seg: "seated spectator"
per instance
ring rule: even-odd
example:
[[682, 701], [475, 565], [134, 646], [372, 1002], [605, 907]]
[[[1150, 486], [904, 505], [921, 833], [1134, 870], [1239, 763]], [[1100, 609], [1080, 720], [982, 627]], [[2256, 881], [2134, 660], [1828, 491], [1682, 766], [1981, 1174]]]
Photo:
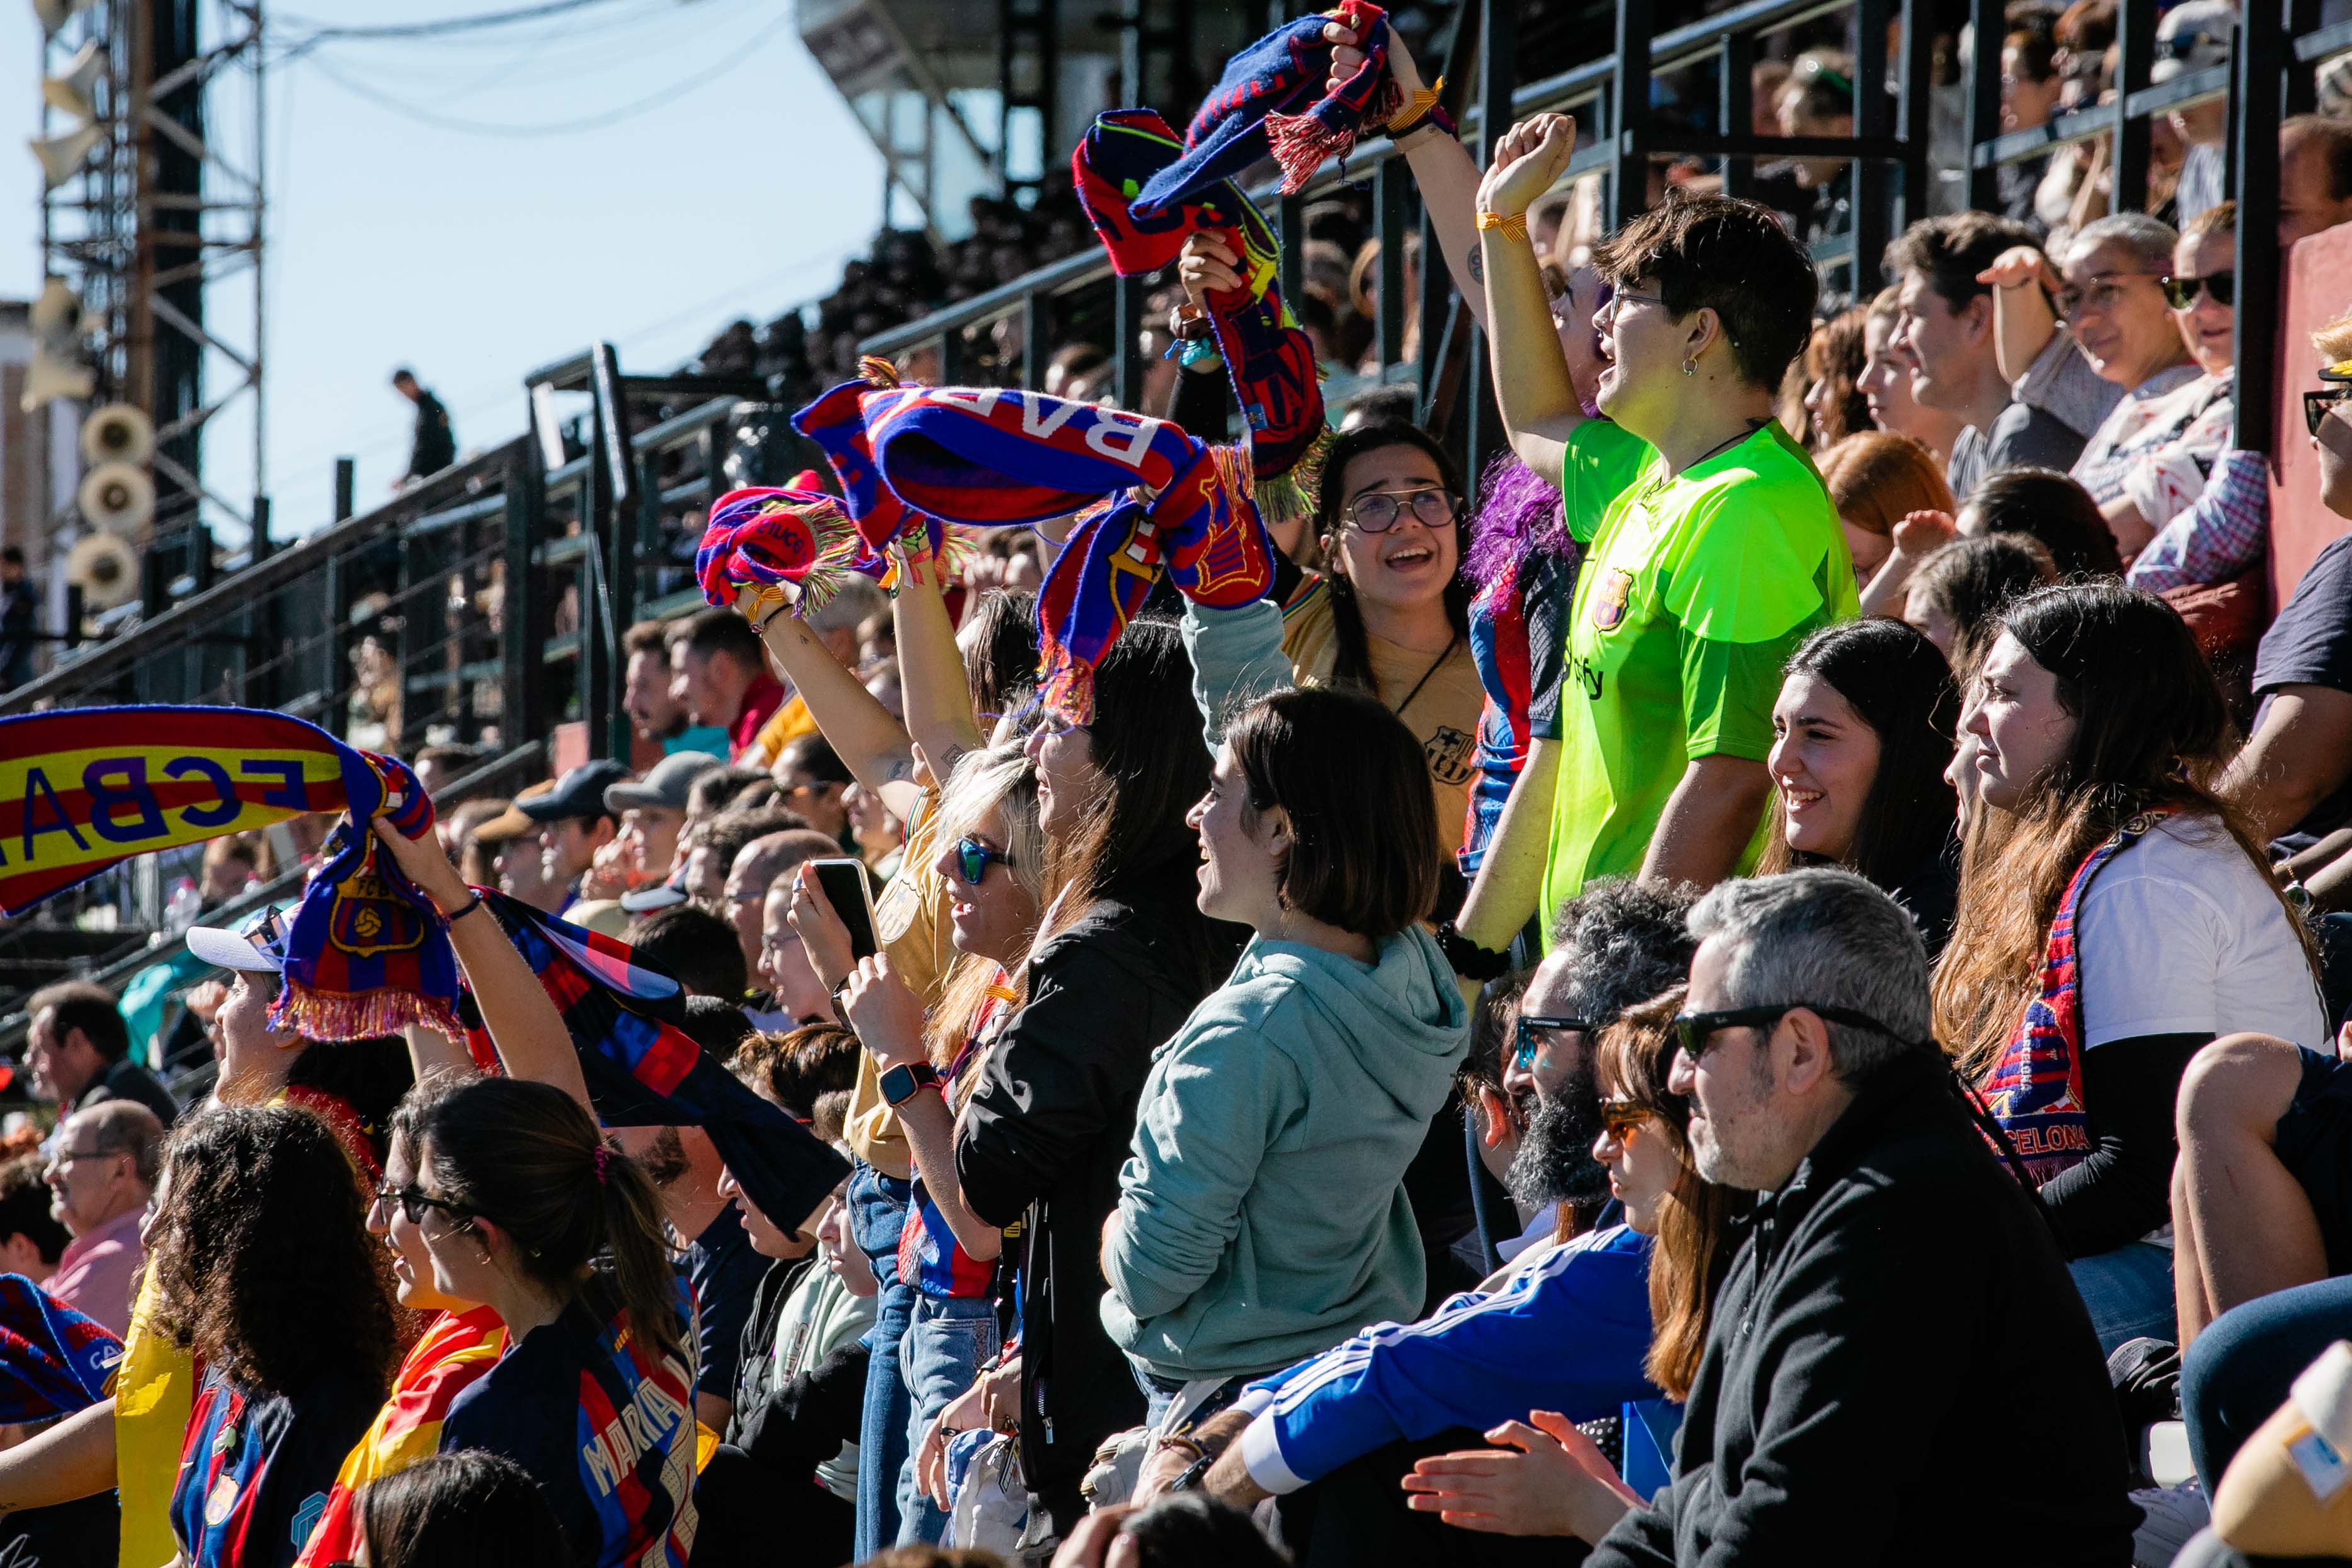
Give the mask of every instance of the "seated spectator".
[[[1846, 437], [1820, 453], [1821, 473], [1850, 549], [1855, 579], [1866, 595], [1876, 587], [1874, 577], [1894, 552], [1895, 526], [1915, 511], [1950, 512], [1954, 502], [1936, 458], [1916, 440], [1878, 431], [1864, 431]], [[1865, 599], [1865, 612], [1875, 608]]]
[[73, 1237], [47, 1282], [50, 1294], [121, 1336], [128, 1332], [135, 1279], [145, 1257], [140, 1228], [160, 1176], [165, 1129], [150, 1110], [135, 1101], [113, 1100], [77, 1112], [60, 1123], [44, 1175], [53, 1197], [53, 1214]]
[[1950, 931], [1958, 889], [1958, 800], [1943, 775], [1951, 760], [1961, 700], [1943, 656], [1923, 636], [1901, 623], [1873, 617], [1824, 628], [1807, 639], [1790, 658], [1773, 714], [1775, 744], [1768, 759], [1779, 796], [1759, 871], [1768, 874], [1803, 865], [1836, 865], [1855, 871], [1888, 893], [1917, 923], [1930, 956], [1940, 953]]
[[2000, 532], [1967, 539], [1955, 539], [1927, 558], [1909, 579], [1902, 618], [1943, 653], [1955, 679], [1963, 684], [1972, 679], [1987, 647], [2000, 633], [1999, 613], [2012, 600], [2059, 578], [2049, 552], [2039, 540], [2023, 533]]
[[686, 706], [674, 692], [669, 642], [677, 624], [644, 620], [630, 626], [624, 637], [626, 660], [623, 706], [639, 740], [658, 744], [666, 754], [690, 752], [711, 756], [722, 762], [729, 744], [725, 731], [718, 726], [691, 724]]
[[1864, 338], [1864, 308], [1855, 307], [1817, 327], [1800, 362], [1806, 384], [1801, 403], [1807, 417], [1807, 445], [1821, 456], [1850, 437], [1871, 428], [1869, 406], [1858, 385], [1865, 363]]
[[807, 825], [846, 848], [847, 816], [842, 795], [854, 778], [824, 735], [813, 730], [785, 742], [770, 773], [779, 795], [778, 805], [805, 818]]
[[258, 835], [233, 834], [207, 841], [204, 848], [198, 890], [204, 908], [214, 908], [242, 896], [259, 880], [259, 870], [266, 850], [266, 841]]
[[745, 848], [760, 839], [805, 828], [806, 823], [793, 813], [770, 808], [740, 811], [723, 809], [703, 820], [687, 837], [681, 889], [688, 897], [717, 908], [726, 907], [728, 879]]
[[752, 1033], [740, 1041], [729, 1059], [730, 1069], [763, 1097], [804, 1121], [814, 1117], [818, 1100], [830, 1094], [853, 1089], [857, 1076], [859, 1047], [856, 1035], [835, 1024], [803, 1025], [784, 1033]]
[[[1366, 1321], [1418, 1311], [1424, 1280], [1422, 1246], [1400, 1179], [1423, 1143], [1466, 1044], [1467, 1014], [1448, 964], [1424, 928], [1441, 858], [1424, 812], [1428, 761], [1411, 731], [1372, 698], [1310, 689], [1258, 700], [1224, 731], [1209, 792], [1188, 816], [1202, 843], [1201, 913], [1246, 924], [1257, 934], [1231, 975], [1152, 1058], [1115, 1214], [1103, 1231], [1104, 1323], [1149, 1390], [1146, 1421], [1157, 1423], [1183, 1392], [1198, 1415], [1230, 1399], [1187, 1384], [1221, 1379], [1224, 1389], [1327, 1347]], [[1219, 1151], [1213, 1163], [1192, 1153], [1207, 1144]]]
[[667, 879], [678, 858], [678, 841], [686, 822], [688, 792], [697, 777], [721, 765], [707, 752], [688, 750], [666, 758], [648, 771], [642, 781], [624, 780], [608, 785], [604, 795], [606, 810], [619, 814], [619, 830], [615, 838], [625, 890]]
[[[1095, 1510], [1080, 1522], [1055, 1560], [1057, 1568], [1095, 1568], [1098, 1564], [1131, 1564], [1133, 1568], [1191, 1568], [1211, 1563], [1222, 1568], [1287, 1568], [1292, 1556], [1272, 1544], [1245, 1512], [1213, 1499], [1181, 1493], [1162, 1497], [1146, 1506], [1122, 1504]], [[877, 1568], [993, 1568], [968, 1561], [974, 1552], [940, 1552], [933, 1563], [877, 1563]]]
[[[822, 603], [793, 618], [806, 626], [835, 661], [845, 668], [855, 669], [859, 665], [859, 626], [889, 608], [884, 592], [869, 579], [852, 575]], [[816, 733], [819, 726], [803, 693], [796, 691], [759, 727], [751, 749], [737, 751], [732, 761], [771, 770], [782, 760], [785, 746], [793, 740]]]
[[[2225, 144], [2231, 129], [2226, 99], [2172, 108], [2166, 119], [2184, 149], [2175, 195], [2176, 220], [2185, 234], [2205, 214], [2222, 204], [2226, 168]], [[2228, 0], [2189, 0], [2168, 10], [2158, 21], [2155, 38], [2156, 57], [2148, 70], [2151, 85], [2233, 61], [2232, 40], [2238, 8]]]
[[556, 913], [582, 896], [581, 884], [601, 852], [618, 833], [617, 813], [604, 803], [607, 789], [628, 779], [627, 770], [618, 762], [599, 759], [567, 771], [545, 795], [519, 796], [514, 808], [537, 826], [546, 884], [563, 890]]
[[471, 886], [499, 886], [499, 875], [493, 860], [493, 846], [480, 838], [481, 827], [508, 815], [511, 803], [507, 798], [499, 797], [467, 801], [438, 819], [442, 847], [457, 865], [462, 878]]
[[[2020, 16], [2014, 8], [2010, 15], [2011, 28], [2002, 39], [2000, 58], [1999, 124], [2002, 133], [2029, 130], [2047, 123], [2058, 103], [2063, 82], [2055, 62], [2056, 43], [2048, 12]], [[2032, 223], [2036, 217], [2036, 193], [2051, 160], [2046, 154], [1997, 166], [1998, 210], [2009, 220]]]
[[695, 725], [718, 727], [728, 734], [728, 761], [764, 764], [764, 753], [753, 757], [761, 728], [786, 703], [784, 689], [770, 673], [757, 631], [730, 610], [713, 608], [696, 613], [669, 644], [674, 692]]
[[2352, 124], [2326, 114], [2299, 114], [2284, 120], [2280, 131], [2281, 165], [2279, 177], [2277, 230], [2283, 254], [2299, 240], [2352, 219]]
[[697, 777], [689, 786], [686, 814], [686, 826], [690, 828], [720, 814], [727, 809], [729, 801], [747, 787], [766, 781], [764, 770], [730, 765], [713, 769]]
[[1469, 1048], [1455, 1078], [1455, 1094], [1464, 1108], [1467, 1157], [1475, 1163], [1472, 1175], [1475, 1235], [1455, 1243], [1455, 1252], [1480, 1279], [1508, 1261], [1502, 1249], [1507, 1246], [1513, 1258], [1530, 1246], [1549, 1239], [1557, 1224], [1557, 1210], [1543, 1201], [1527, 1202], [1512, 1192], [1506, 1183], [1521, 1146], [1533, 1093], [1515, 1094], [1506, 1089], [1505, 1075], [1516, 1049], [1516, 1020], [1528, 976], [1521, 972], [1485, 984], [1474, 1006]]
[[54, 1213], [54, 1192], [46, 1178], [55, 1166], [37, 1152], [28, 1152], [0, 1163], [0, 1273], [18, 1274], [40, 1285], [51, 1280], [74, 1237]]
[[1982, 276], [2003, 253], [2036, 243], [2032, 230], [2013, 221], [1973, 211], [1919, 220], [1888, 247], [1886, 269], [1897, 277], [1902, 313], [1895, 336], [1913, 356], [1912, 395], [1920, 403], [1965, 421], [1952, 448], [1948, 475], [1954, 496], [1965, 504], [1988, 474], [2023, 464], [2064, 469], [2074, 462], [2090, 433], [2121, 396], [2115, 384], [2101, 380], [2062, 324], [2029, 364], [2017, 369], [2014, 386], [2000, 360], [1994, 294]]
[[358, 1496], [362, 1547], [370, 1568], [567, 1568], [572, 1561], [553, 1512], [527, 1471], [510, 1460], [479, 1450], [435, 1455], [405, 1469], [370, 1483]]
[[26, 1002], [30, 1090], [36, 1098], [58, 1106], [62, 1115], [122, 1098], [132, 1100], [152, 1110], [162, 1123], [169, 1127], [180, 1112], [175, 1100], [149, 1069], [130, 1058], [127, 1026], [111, 993], [89, 982], [68, 981], [40, 988]]
[[413, 767], [421, 786], [428, 796], [437, 798], [456, 780], [477, 766], [483, 759], [472, 748], [452, 745], [429, 745], [417, 750], [413, 760]]
[[[1692, 912], [1699, 939], [1668, 1090], [1691, 1098], [1690, 1142], [1699, 1175], [1759, 1194], [1759, 1222], [1745, 1229], [1717, 1289], [1679, 1436], [1672, 1483], [1643, 1508], [1594, 1472], [1576, 1483], [1574, 1532], [1596, 1542], [1590, 1568], [1699, 1563], [1728, 1552], [1801, 1563], [1832, 1540], [1842, 1559], [1960, 1565], [2000, 1560], [2066, 1566], [2128, 1562], [2135, 1510], [2126, 1500], [2121, 1424], [2090, 1325], [2042, 1219], [1970, 1120], [1933, 1039], [1925, 954], [1909, 916], [1864, 879], [1836, 868], [1812, 868], [1719, 885]], [[2000, 1510], [1951, 1507], [1950, 1480], [2022, 1430], [2069, 1434], [2035, 1450], [2033, 1486]], [[1916, 1354], [1923, 1334], [1943, 1353]]]
[[622, 937], [637, 954], [677, 979], [689, 997], [701, 996], [740, 1006], [749, 989], [749, 973], [732, 924], [702, 905], [688, 903], [663, 910], [632, 921]]
[[740, 852], [728, 876], [723, 896], [741, 950], [752, 972], [764, 983], [762, 992], [745, 1005], [754, 1027], [771, 1029], [834, 1017], [831, 998], [782, 910], [789, 908], [795, 870], [806, 860], [835, 857], [839, 847], [832, 838], [811, 828], [800, 827], [758, 838]]
[[1937, 980], [1937, 1029], [2022, 1155], [2104, 1347], [2165, 1333], [2174, 1324], [2174, 1264], [2193, 1255], [2147, 1238], [2165, 1225], [2176, 1145], [2173, 1105], [2189, 1059], [2216, 1036], [2252, 1026], [2322, 1050], [2331, 1037], [2307, 942], [2272, 879], [2263, 849], [2210, 791], [2229, 723], [2217, 683], [2188, 629], [2162, 600], [2110, 584], [2043, 588], [2003, 610], [1968, 719], [1981, 802], [2015, 820], [1994, 853], [1971, 856], [1964, 872], [1958, 921]]
[[1892, 286], [1881, 290], [1868, 307], [1864, 327], [1864, 360], [1856, 385], [1865, 399], [1872, 423], [1880, 430], [1913, 438], [1929, 450], [1942, 472], [1947, 468], [1963, 421], [1952, 413], [1920, 403], [1912, 394], [1916, 358], [1895, 331], [1901, 316], [1899, 288]]
[[1970, 538], [2006, 532], [2028, 534], [2045, 546], [2062, 582], [2120, 576], [2124, 567], [2112, 532], [2084, 489], [2066, 475], [2047, 468], [2011, 468], [1988, 476], [1963, 502], [1956, 520], [1958, 536]]
[[880, 797], [855, 782], [843, 792], [842, 798], [847, 823], [846, 832], [855, 844], [855, 855], [863, 861], [877, 882], [886, 884], [898, 873], [907, 840], [905, 824], [891, 812]]

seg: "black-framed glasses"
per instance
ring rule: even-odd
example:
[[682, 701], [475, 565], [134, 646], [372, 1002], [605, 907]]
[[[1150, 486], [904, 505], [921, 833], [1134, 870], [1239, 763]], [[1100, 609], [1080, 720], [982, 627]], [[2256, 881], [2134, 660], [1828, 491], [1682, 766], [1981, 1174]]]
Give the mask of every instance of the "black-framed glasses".
[[1379, 492], [1360, 497], [1349, 504], [1345, 513], [1348, 522], [1360, 531], [1368, 534], [1383, 534], [1396, 526], [1408, 510], [1422, 526], [1433, 529], [1450, 526], [1457, 520], [1463, 504], [1461, 499], [1439, 489], [1425, 489], [1406, 493]]
[[2187, 310], [2195, 304], [2200, 291], [2219, 306], [2229, 308], [2234, 304], [2234, 271], [2225, 270], [2200, 277], [2179, 277], [2168, 275], [2158, 279], [2168, 304], [2174, 310]]
[[1634, 1100], [1620, 1097], [1604, 1098], [1599, 1104], [1599, 1118], [1605, 1133], [1622, 1145], [1630, 1146], [1638, 1131], [1654, 1114], [1648, 1107]]
[[1856, 1010], [1801, 1001], [1708, 1012], [1677, 1014], [1672, 1021], [1681, 1050], [1695, 1063], [1703, 1058], [1715, 1036], [1732, 1027], [1769, 1028], [1790, 1012], [1802, 1008], [1832, 1022], [1871, 1030], [1899, 1041], [1904, 1037], [1877, 1020]]
[[1623, 306], [1630, 304], [1645, 304], [1664, 307], [1666, 302], [1662, 295], [1646, 295], [1629, 289], [1618, 289], [1604, 301], [1605, 320], [1612, 323]]
[[121, 1148], [102, 1148], [82, 1151], [68, 1151], [55, 1152], [48, 1156], [43, 1166], [44, 1175], [61, 1171], [77, 1163], [103, 1158], [110, 1158], [130, 1152]]
[[2308, 433], [2315, 437], [2330, 412], [2352, 396], [2352, 384], [2331, 384], [2315, 391], [2305, 391], [2303, 397]]
[[461, 1226], [478, 1216], [477, 1211], [430, 1194], [415, 1183], [399, 1186], [384, 1184], [375, 1190], [375, 1202], [379, 1205], [394, 1204], [412, 1225], [421, 1224], [427, 1209], [439, 1209]]
[[1531, 1070], [1534, 1059], [1546, 1037], [1572, 1032], [1595, 1035], [1603, 1026], [1599, 1023], [1576, 1017], [1519, 1015], [1514, 1022], [1514, 1063], [1522, 1071]]
[[2113, 272], [2095, 275], [2083, 287], [2067, 286], [2060, 288], [2055, 298], [2055, 305], [2060, 317], [2072, 321], [2087, 305], [2095, 305], [2103, 310], [2112, 309], [2125, 290], [2118, 279], [2160, 279], [2163, 275], [2139, 272]]
[[973, 836], [967, 835], [959, 839], [954, 847], [957, 870], [966, 884], [976, 887], [982, 883], [992, 862], [1003, 864], [1009, 867], [1011, 863], [1005, 852]]

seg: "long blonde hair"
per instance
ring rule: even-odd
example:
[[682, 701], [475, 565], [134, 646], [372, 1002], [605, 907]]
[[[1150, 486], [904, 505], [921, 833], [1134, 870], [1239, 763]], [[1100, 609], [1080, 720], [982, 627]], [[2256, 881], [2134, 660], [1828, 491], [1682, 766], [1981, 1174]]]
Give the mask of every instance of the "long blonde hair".
[[[1038, 820], [1037, 783], [1034, 765], [1018, 744], [970, 752], [957, 761], [935, 809], [937, 826], [930, 841], [943, 847], [975, 831], [994, 813], [1002, 818], [1004, 854], [1000, 863], [1034, 900], [1042, 905], [1045, 848]], [[962, 1047], [990, 1000], [991, 993], [1003, 987], [997, 961], [978, 954], [961, 953], [951, 963], [925, 1026], [926, 1052], [935, 1068], [943, 1071]], [[959, 1080], [959, 1101], [968, 1099], [978, 1075], [969, 1071]], [[1016, 972], [1011, 983], [1016, 996], [1024, 978]]]

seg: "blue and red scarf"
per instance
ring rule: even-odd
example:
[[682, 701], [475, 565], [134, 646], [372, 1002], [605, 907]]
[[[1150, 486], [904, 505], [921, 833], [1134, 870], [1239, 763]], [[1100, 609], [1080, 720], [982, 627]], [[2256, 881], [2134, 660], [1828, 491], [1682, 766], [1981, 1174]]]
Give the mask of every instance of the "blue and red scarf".
[[[757, 1095], [682, 1030], [684, 993], [677, 982], [619, 941], [556, 919], [494, 889], [476, 889], [558, 1007], [580, 1059], [597, 1117], [606, 1126], [700, 1126], [754, 1205], [786, 1229], [811, 1215], [848, 1172], [845, 1161], [785, 1112]], [[470, 994], [464, 1009], [469, 1049], [485, 1070], [497, 1070], [496, 1054]]]
[[756, 487], [730, 491], [713, 503], [697, 556], [697, 579], [709, 604], [731, 605], [740, 591], [751, 591], [758, 606], [786, 602], [802, 614], [822, 605], [853, 573], [879, 578], [885, 567], [881, 557], [860, 538], [837, 500], [824, 490], [820, 478], [812, 470], [803, 470], [789, 487]]
[[2137, 815], [2090, 852], [2063, 891], [2047, 936], [2039, 992], [2029, 1003], [2013, 1034], [1979, 1087], [1990, 1113], [2009, 1137], [2037, 1188], [2086, 1159], [2092, 1151], [2091, 1131], [2083, 1096], [2083, 1026], [2075, 929], [2082, 898], [2098, 870], [2171, 814], [2168, 808]]
[[1078, 723], [1092, 719], [1092, 672], [1164, 573], [1181, 591], [1205, 606], [1232, 607], [1254, 602], [1272, 587], [1274, 552], [1255, 500], [1247, 464], [1232, 449], [1209, 446], [1166, 421], [1022, 390], [899, 387], [886, 364], [869, 360], [866, 379], [836, 386], [794, 417], [795, 427], [823, 448], [844, 486], [844, 509], [869, 542], [895, 538], [917, 517], [984, 527], [1030, 526], [1084, 512], [1052, 569], [1037, 605], [1041, 651], [1041, 700]]
[[34, 1422], [79, 1412], [106, 1396], [106, 1384], [121, 1353], [121, 1342], [105, 1327], [52, 1298], [25, 1276], [0, 1274], [0, 1426]]
[[412, 840], [433, 830], [433, 806], [413, 773], [395, 758], [352, 749], [316, 726], [281, 713], [226, 707], [139, 706], [52, 711], [0, 720], [0, 908], [15, 916], [121, 859], [268, 826], [307, 812], [346, 811], [310, 874], [287, 940], [285, 982], [271, 1021], [322, 1042], [393, 1034], [411, 1023], [454, 1032], [457, 972], [444, 921], [392, 862], [366, 825], [381, 813]]

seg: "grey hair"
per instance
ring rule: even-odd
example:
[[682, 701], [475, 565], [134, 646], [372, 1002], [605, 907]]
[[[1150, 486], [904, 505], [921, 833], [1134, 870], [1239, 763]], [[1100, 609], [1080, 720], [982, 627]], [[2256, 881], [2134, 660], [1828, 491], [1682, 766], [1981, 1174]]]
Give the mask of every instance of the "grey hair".
[[1004, 861], [1009, 872], [1032, 896], [1043, 900], [1045, 842], [1038, 820], [1037, 783], [1034, 765], [1019, 744], [968, 751], [955, 762], [936, 808], [939, 826], [933, 841], [943, 847], [978, 830], [992, 810], [1001, 810], [1003, 825]]
[[1729, 949], [1721, 1009], [1792, 1003], [1843, 1007], [1879, 1021], [1884, 1031], [1824, 1020], [1830, 1035], [1832, 1070], [1840, 1082], [1855, 1087], [1906, 1054], [1934, 1049], [1927, 960], [1922, 939], [1910, 916], [1878, 887], [1843, 868], [1809, 868], [1768, 877], [1725, 881], [1700, 899], [1689, 915], [1689, 930], [1698, 941], [1717, 940]]
[[1612, 1022], [1623, 1012], [1685, 981], [1697, 941], [1687, 925], [1695, 895], [1685, 888], [1663, 889], [1627, 879], [1605, 879], [1591, 883], [1560, 908], [1551, 931], [1554, 954], [1572, 953], [1569, 965], [1574, 1015], [1599, 1025]]
[[852, 574], [821, 605], [808, 613], [804, 619], [810, 629], [820, 634], [844, 629], [854, 630], [872, 616], [889, 607], [887, 594], [869, 578]]
[[2092, 247], [2111, 242], [2125, 247], [2136, 265], [2161, 273], [2168, 272], [2179, 235], [2174, 228], [2145, 214], [2129, 212], [2112, 215], [2089, 223], [2075, 233], [2068, 250], [2068, 259]]
[[152, 1110], [134, 1100], [114, 1100], [101, 1102], [70, 1117], [96, 1136], [99, 1144], [91, 1152], [106, 1155], [130, 1153], [138, 1181], [152, 1191], [160, 1179], [166, 1130]]

